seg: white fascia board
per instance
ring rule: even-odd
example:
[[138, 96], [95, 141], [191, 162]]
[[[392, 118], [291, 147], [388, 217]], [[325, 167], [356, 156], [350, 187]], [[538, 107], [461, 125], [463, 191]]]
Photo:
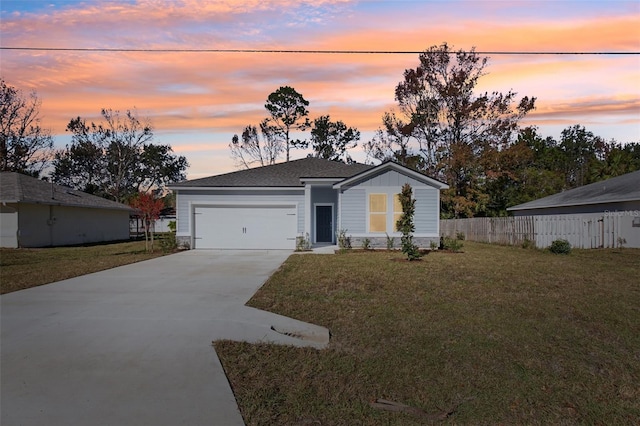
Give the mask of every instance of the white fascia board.
[[344, 179], [345, 178], [307, 178], [301, 177], [303, 178], [300, 178], [301, 183], [308, 184], [321, 184], [332, 185]]
[[215, 186], [207, 187], [203, 187], [199, 186], [195, 187], [188, 187], [186, 186], [172, 187], [170, 185], [169, 189], [177, 191], [183, 190], [198, 191], [209, 191], [213, 190], [218, 191], [276, 191], [289, 190], [304, 191], [304, 186], [288, 187], [213, 187]]

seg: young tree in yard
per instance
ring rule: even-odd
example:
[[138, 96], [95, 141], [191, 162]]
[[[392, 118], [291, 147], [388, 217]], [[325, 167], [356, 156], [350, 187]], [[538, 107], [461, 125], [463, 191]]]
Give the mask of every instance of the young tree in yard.
[[265, 107], [271, 116], [267, 120], [270, 132], [284, 140], [286, 155], [286, 161], [290, 161], [290, 147], [304, 146], [304, 142], [297, 140], [293, 141], [289, 138], [292, 130], [304, 131], [309, 127], [308, 110], [309, 102], [299, 93], [294, 88], [287, 86], [282, 86], [274, 92], [269, 95]]
[[321, 158], [348, 163], [354, 162], [346, 150], [355, 148], [360, 137], [360, 133], [356, 128], [348, 127], [342, 121], [332, 122], [328, 114], [315, 119], [311, 131], [311, 146], [316, 157]]
[[274, 135], [268, 124], [267, 119], [260, 123], [260, 134], [255, 126], [247, 126], [242, 133], [241, 137], [234, 135], [230, 144], [231, 156], [236, 161], [237, 165], [248, 169], [255, 165], [260, 166], [264, 166], [274, 164], [284, 149], [283, 142]]
[[54, 161], [53, 181], [90, 193], [123, 202], [137, 192], [160, 189], [166, 184], [184, 179], [188, 164], [185, 157], [174, 155], [170, 146], [152, 144], [153, 136], [152, 128], [148, 121], [141, 121], [133, 111], [127, 111], [124, 115], [109, 109], [102, 109], [103, 122], [87, 124], [85, 120], [79, 117], [71, 120], [66, 129], [73, 134], [71, 144], [56, 153]]
[[402, 232], [401, 243], [403, 253], [406, 255], [409, 261], [416, 260], [421, 257], [418, 247], [413, 242], [413, 232], [415, 231], [415, 227], [413, 219], [415, 211], [415, 200], [412, 196], [412, 187], [408, 184], [404, 184], [399, 195], [399, 200], [401, 204], [403, 213], [396, 223], [398, 230]]
[[164, 203], [162, 199], [157, 199], [150, 193], [139, 193], [130, 201], [130, 206], [138, 211], [139, 216], [143, 220], [143, 224], [145, 233], [145, 244], [147, 252], [153, 252], [154, 248], [154, 236], [152, 230], [154, 223], [158, 219], [161, 212], [164, 207]]
[[4, 80], [0, 78], [0, 171], [8, 171], [17, 172], [37, 177], [52, 158], [53, 150], [53, 140], [49, 131], [42, 128], [40, 122], [39, 111], [41, 103], [35, 92], [26, 97], [17, 88], [7, 85]]

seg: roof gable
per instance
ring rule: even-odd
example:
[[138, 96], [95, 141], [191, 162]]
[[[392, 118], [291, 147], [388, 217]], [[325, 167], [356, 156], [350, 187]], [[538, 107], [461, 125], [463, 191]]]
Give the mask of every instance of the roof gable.
[[507, 211], [512, 211], [584, 205], [610, 203], [640, 200], [640, 171], [637, 171], [602, 181], [586, 185], [508, 208]]
[[37, 179], [33, 177], [13, 172], [2, 172], [0, 175], [0, 201], [6, 203], [25, 203], [51, 205], [94, 208], [124, 210], [132, 210], [129, 206], [113, 201], [79, 191], [63, 186]]
[[185, 181], [171, 185], [170, 188], [174, 189], [202, 187], [303, 187], [304, 183], [300, 180], [304, 178], [312, 179], [333, 178], [341, 180], [372, 168], [374, 166], [356, 163], [350, 164], [312, 157], [297, 160], [223, 174], [204, 178]]
[[388, 161], [377, 166], [363, 171], [356, 175], [350, 177], [338, 183], [333, 186], [336, 190], [346, 186], [354, 186], [362, 182], [372, 178], [387, 171], [392, 170], [404, 175], [412, 178], [429, 186], [431, 186], [439, 190], [447, 189], [449, 185], [429, 177], [392, 161]]

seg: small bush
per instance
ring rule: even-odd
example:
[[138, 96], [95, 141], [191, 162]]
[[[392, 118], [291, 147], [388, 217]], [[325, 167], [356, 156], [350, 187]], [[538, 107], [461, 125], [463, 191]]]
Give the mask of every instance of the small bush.
[[362, 249], [367, 250], [371, 249], [371, 240], [368, 238], [366, 238], [362, 240]]
[[449, 250], [453, 252], [458, 252], [463, 248], [463, 244], [462, 241], [456, 238], [456, 239], [449, 237], [444, 237], [442, 240], [442, 248], [445, 250]]
[[554, 240], [549, 248], [550, 251], [555, 254], [569, 254], [571, 251], [571, 245], [567, 240], [561, 239], [557, 239], [559, 240]]
[[456, 240], [463, 241], [465, 240], [465, 233], [460, 231], [456, 233]]
[[432, 250], [436, 250], [438, 247], [438, 243], [436, 241], [432, 240], [430, 242], [430, 249]]
[[395, 239], [394, 237], [390, 237], [387, 233], [386, 236], [386, 242], [387, 250], [393, 250], [395, 245]]
[[303, 236], [298, 236], [296, 239], [296, 251], [307, 251], [311, 250], [311, 246], [309, 234], [307, 233]]
[[175, 232], [169, 232], [163, 234], [159, 241], [161, 249], [163, 253], [170, 253], [176, 251], [178, 247], [176, 236]]
[[341, 250], [351, 249], [352, 248], [351, 243], [351, 237], [346, 235], [347, 231], [346, 229], [342, 229], [338, 231], [337, 235], [338, 245]]

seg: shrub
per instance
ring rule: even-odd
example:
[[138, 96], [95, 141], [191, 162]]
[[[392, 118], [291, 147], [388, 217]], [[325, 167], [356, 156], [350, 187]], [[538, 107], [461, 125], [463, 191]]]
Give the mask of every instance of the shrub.
[[438, 247], [438, 243], [436, 241], [432, 240], [430, 242], [430, 249], [432, 250], [436, 250]]
[[571, 251], [571, 244], [566, 240], [562, 239], [558, 239], [553, 241], [549, 248], [550, 251], [555, 254], [569, 254]]
[[386, 242], [387, 250], [393, 250], [395, 245], [395, 239], [394, 237], [390, 237], [387, 233], [386, 236]]
[[450, 237], [444, 237], [442, 240], [442, 248], [445, 250], [449, 250], [453, 252], [458, 252], [463, 248], [463, 244], [461, 240], [452, 238]]
[[309, 235], [307, 232], [304, 236], [298, 236], [296, 239], [296, 251], [308, 251], [311, 249], [311, 245]]
[[343, 250], [347, 249], [351, 249], [351, 237], [346, 235], [347, 231], [346, 229], [342, 229], [338, 231], [337, 236], [338, 244], [340, 249]]
[[176, 236], [174, 232], [163, 233], [160, 240], [160, 244], [161, 250], [165, 253], [170, 253], [175, 251], [178, 247]]
[[362, 240], [362, 249], [367, 250], [371, 249], [371, 240], [368, 238], [366, 238]]
[[175, 233], [177, 225], [175, 220], [170, 220], [167, 225], [171, 232]]
[[464, 241], [465, 240], [465, 236], [464, 232], [458, 231], [456, 234], [456, 239], [460, 241]]

